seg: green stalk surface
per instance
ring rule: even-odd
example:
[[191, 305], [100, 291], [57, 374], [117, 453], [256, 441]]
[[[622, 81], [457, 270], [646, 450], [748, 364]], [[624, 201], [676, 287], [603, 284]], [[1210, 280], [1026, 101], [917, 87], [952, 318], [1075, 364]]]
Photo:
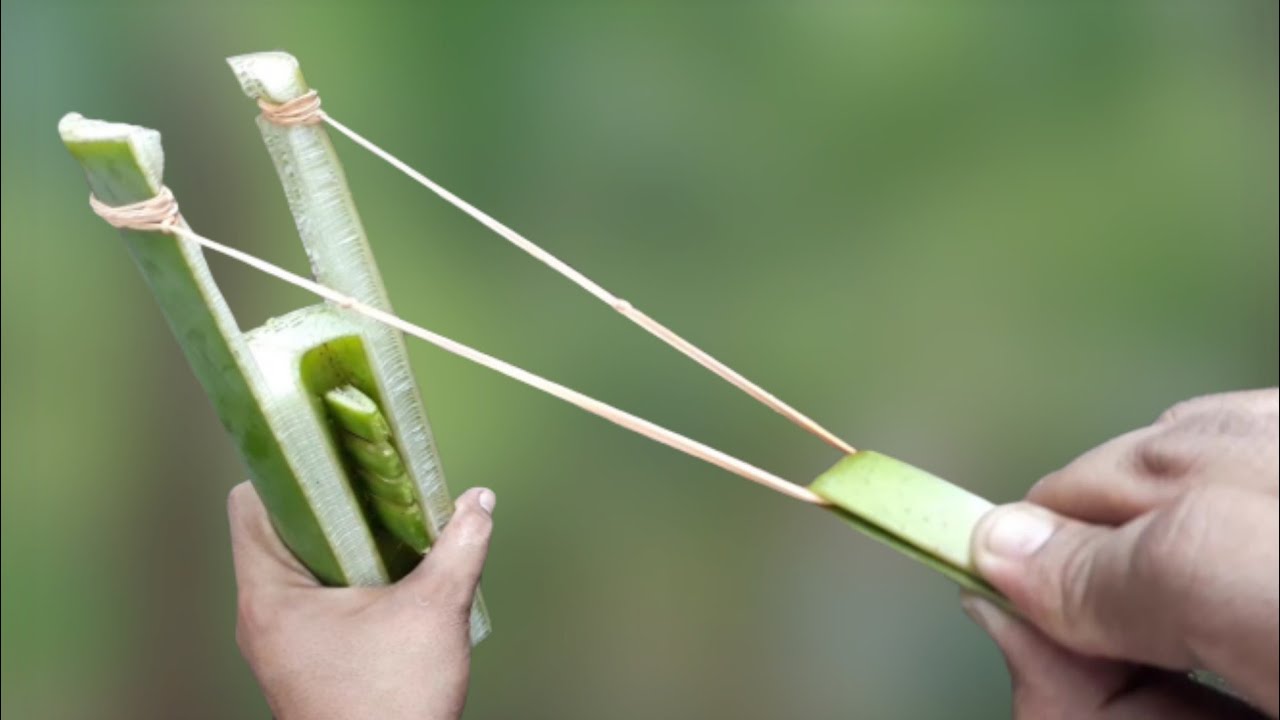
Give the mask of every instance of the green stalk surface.
[[[146, 280], [196, 376], [213, 403], [216, 412], [250, 470], [251, 477], [284, 542], [322, 582], [338, 585], [355, 581], [337, 556], [331, 538], [321, 525], [298, 472], [297, 457], [292, 456], [277, 427], [281, 418], [268, 407], [258, 389], [262, 381], [237, 325], [197, 245], [164, 234], [124, 230], [120, 233], [133, 259]], [[92, 193], [108, 205], [125, 205], [154, 197], [163, 185], [163, 153], [158, 132], [137, 126], [96, 121], [72, 113], [63, 118], [58, 127], [65, 145], [83, 167]]]
[[993, 507], [992, 503], [949, 482], [899, 460], [871, 451], [860, 451], [842, 459], [811, 483], [808, 488], [833, 504], [832, 511], [865, 534], [938, 571], [966, 589], [1006, 605], [1004, 598], [979, 576], [972, 562], [970, 547], [973, 532], [982, 516]]
[[[256, 121], [276, 170], [317, 281], [370, 305], [389, 312], [393, 311], [340, 162], [323, 125], [281, 127], [260, 116]], [[374, 389], [386, 422], [396, 440], [396, 448], [424, 516], [428, 536], [434, 540], [452, 514], [453, 506], [437, 451], [401, 333], [364, 317], [353, 316], [353, 322], [362, 325], [377, 383]], [[264, 52], [229, 58], [228, 62], [247, 97], [277, 104], [298, 98], [310, 90], [296, 59], [285, 52]], [[481, 594], [477, 593], [472, 615], [472, 637], [477, 640], [488, 632], [489, 622]], [[356, 453], [376, 449], [357, 445]]]

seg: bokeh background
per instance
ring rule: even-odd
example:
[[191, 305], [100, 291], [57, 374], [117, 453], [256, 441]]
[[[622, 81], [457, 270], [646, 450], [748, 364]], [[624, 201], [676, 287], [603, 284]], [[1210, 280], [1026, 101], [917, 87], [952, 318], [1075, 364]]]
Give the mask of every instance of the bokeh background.
[[[266, 717], [265, 705], [233, 642], [234, 595], [223, 498], [245, 474], [126, 253], [87, 207], [84, 182], [58, 142], [54, 124], [66, 110], [157, 127], [165, 134], [169, 180], [195, 229], [299, 270], [306, 263], [246, 101], [221, 58], [276, 47], [294, 51], [331, 112], [852, 440], [911, 460], [996, 500], [1016, 499], [1034, 479], [1099, 441], [1147, 422], [1171, 402], [1205, 392], [1274, 384], [1277, 378], [1277, 14], [1275, 2], [961, 3], [74, 2], [3, 0], [3, 710], [6, 717]], [[468, 718], [989, 717], [1008, 712], [1008, 686], [998, 653], [963, 616], [948, 582], [814, 512], [423, 345], [412, 350], [453, 490], [487, 483], [501, 498], [485, 587], [497, 630], [476, 652]], [[831, 451], [697, 368], [348, 142], [336, 141], [398, 310], [407, 317], [801, 481], [837, 460]], [[310, 300], [290, 288], [214, 259], [215, 270], [246, 328]]]

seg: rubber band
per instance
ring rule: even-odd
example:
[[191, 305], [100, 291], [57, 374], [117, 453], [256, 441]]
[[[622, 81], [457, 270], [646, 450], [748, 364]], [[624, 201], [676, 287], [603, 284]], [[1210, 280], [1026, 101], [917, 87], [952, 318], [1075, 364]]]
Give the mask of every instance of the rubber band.
[[153, 198], [121, 206], [109, 206], [91, 195], [90, 206], [97, 215], [116, 228], [146, 232], [160, 232], [190, 241], [317, 295], [338, 305], [544, 392], [634, 432], [728, 471], [775, 491], [806, 503], [825, 506], [828, 502], [805, 487], [795, 484], [727, 454], [634, 415], [436, 333], [307, 278], [300, 276], [255, 256], [204, 237], [182, 226], [176, 200], [166, 186]]
[[91, 193], [89, 200], [90, 206], [97, 215], [114, 227], [149, 232], [165, 232], [178, 225], [180, 214], [176, 200], [166, 185], [153, 197], [136, 203], [120, 206], [108, 206]]
[[261, 98], [257, 101], [265, 119], [282, 126], [291, 127], [325, 123], [519, 248], [583, 289], [634, 323], [751, 397], [844, 454], [854, 454], [855, 448], [810, 418], [624, 300], [616, 296], [566, 263], [432, 180], [320, 109], [320, 98], [314, 89], [296, 98], [278, 105]]
[[317, 125], [324, 121], [326, 116], [321, 107], [321, 101], [318, 94], [315, 90], [311, 90], [306, 93], [283, 103], [276, 104], [263, 99], [258, 99], [258, 105], [262, 112], [264, 118], [275, 124], [288, 127]]

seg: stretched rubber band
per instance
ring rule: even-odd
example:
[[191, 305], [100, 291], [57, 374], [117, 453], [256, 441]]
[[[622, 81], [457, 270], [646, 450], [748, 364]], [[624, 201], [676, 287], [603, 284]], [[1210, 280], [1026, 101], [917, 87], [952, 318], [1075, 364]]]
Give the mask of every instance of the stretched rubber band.
[[616, 296], [569, 265], [526, 238], [456, 195], [323, 111], [317, 91], [311, 90], [297, 98], [277, 105], [261, 98], [257, 102], [266, 120], [285, 127], [307, 126], [325, 123], [516, 246], [580, 287], [634, 323], [751, 397], [844, 454], [854, 454], [855, 448], [807, 416], [624, 300]]
[[166, 187], [154, 197], [137, 203], [111, 207], [91, 195], [90, 205], [94, 212], [114, 227], [136, 231], [165, 233], [198, 244], [321, 297], [352, 311], [434, 345], [446, 351], [500, 373], [639, 434], [733, 473], [775, 491], [806, 503], [826, 506], [828, 502], [805, 487], [797, 485], [734, 457], [646, 420], [448, 338], [254, 256], [204, 237], [182, 226], [176, 200]]

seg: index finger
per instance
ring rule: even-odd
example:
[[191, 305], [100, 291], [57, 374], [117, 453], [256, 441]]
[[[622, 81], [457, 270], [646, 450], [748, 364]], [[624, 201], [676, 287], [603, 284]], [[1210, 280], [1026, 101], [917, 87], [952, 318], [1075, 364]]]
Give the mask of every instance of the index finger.
[[1215, 484], [1232, 485], [1277, 495], [1277, 458], [1275, 390], [1211, 395], [1175, 405], [1151, 426], [1130, 432], [1089, 451], [1062, 469], [1048, 475], [1029, 491], [1027, 499], [1059, 513], [1094, 523], [1119, 524], [1174, 501], [1194, 487]]
[[1090, 523], [1113, 525], [1123, 523], [1157, 506], [1174, 494], [1172, 484], [1146, 473], [1137, 472], [1133, 461], [1141, 444], [1158, 431], [1152, 427], [1147, 427], [1124, 434], [1088, 451], [1062, 468], [1045, 476], [1028, 491], [1025, 499], [1064, 515]]
[[228, 510], [236, 580], [241, 591], [253, 588], [277, 586], [316, 587], [319, 583], [284, 545], [273, 528], [267, 512], [251, 483], [243, 481], [231, 491], [228, 500]]

